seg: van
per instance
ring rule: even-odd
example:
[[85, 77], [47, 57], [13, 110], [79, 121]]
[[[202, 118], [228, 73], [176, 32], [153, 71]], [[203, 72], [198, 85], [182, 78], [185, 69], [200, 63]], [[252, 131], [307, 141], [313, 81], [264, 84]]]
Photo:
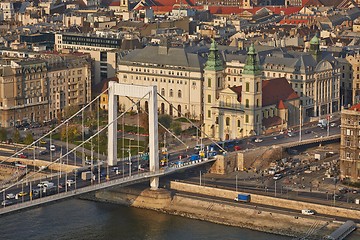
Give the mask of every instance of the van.
[[306, 210], [301, 210], [301, 213], [305, 215], [314, 215], [315, 213], [315, 211], [314, 210], [304, 209]]
[[55, 151], [56, 149], [55, 145], [51, 144], [50, 147], [50, 151]]

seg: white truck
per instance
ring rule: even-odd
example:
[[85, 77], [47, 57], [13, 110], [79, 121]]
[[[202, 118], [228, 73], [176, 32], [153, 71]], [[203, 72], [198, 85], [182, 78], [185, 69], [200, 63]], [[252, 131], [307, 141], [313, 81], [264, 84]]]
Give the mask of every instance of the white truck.
[[327, 127], [328, 123], [328, 120], [326, 119], [320, 119], [317, 125], [318, 127], [322, 127], [323, 128]]

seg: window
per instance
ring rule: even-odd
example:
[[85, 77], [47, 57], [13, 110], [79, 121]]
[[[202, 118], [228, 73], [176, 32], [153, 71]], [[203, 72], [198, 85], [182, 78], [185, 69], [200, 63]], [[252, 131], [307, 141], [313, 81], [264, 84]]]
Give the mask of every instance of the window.
[[246, 102], [245, 107], [248, 108], [249, 108], [249, 99], [245, 99], [247, 100], [244, 102]]
[[249, 121], [249, 115], [245, 115], [245, 123], [248, 123]]
[[256, 92], [259, 92], [260, 88], [260, 83], [258, 81], [256, 84]]
[[246, 92], [249, 92], [250, 85], [249, 82], [246, 82]]
[[165, 96], [165, 89], [163, 87], [161, 90], [161, 95], [164, 96]]
[[211, 87], [211, 78], [208, 78], [208, 87]]
[[169, 96], [172, 97], [173, 97], [173, 91], [174, 90], [170, 89]]
[[259, 99], [256, 99], [256, 106], [259, 107]]
[[211, 103], [211, 95], [208, 95], [208, 103]]
[[226, 126], [229, 126], [230, 124], [230, 118], [228, 117], [226, 117]]
[[241, 121], [239, 120], [237, 120], [237, 127], [239, 128], [241, 125]]
[[210, 118], [211, 118], [211, 110], [208, 110], [207, 117]]
[[178, 90], [178, 98], [182, 98], [182, 94], [181, 90]]

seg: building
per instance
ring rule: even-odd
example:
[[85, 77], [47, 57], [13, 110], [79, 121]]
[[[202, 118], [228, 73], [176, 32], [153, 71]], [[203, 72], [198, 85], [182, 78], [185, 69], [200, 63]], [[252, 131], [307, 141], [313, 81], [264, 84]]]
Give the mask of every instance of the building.
[[55, 118], [60, 119], [65, 116], [70, 107], [81, 108], [91, 101], [91, 82], [92, 78], [91, 69], [91, 62], [89, 58], [85, 56], [63, 55], [64, 56], [48, 55], [48, 65], [47, 63], [48, 71], [47, 75], [49, 83], [49, 119], [53, 119]]
[[64, 49], [71, 49], [74, 51], [85, 53], [89, 53], [94, 60], [94, 67], [93, 65], [94, 73], [93, 84], [98, 84], [102, 80], [116, 76], [116, 70], [119, 58], [122, 52], [131, 49], [136, 49], [143, 48], [139, 38], [132, 34], [127, 34], [107, 32], [96, 34], [86, 34], [64, 33], [59, 33], [55, 34], [55, 49], [60, 52]]
[[[135, 49], [121, 59], [118, 69], [118, 78], [120, 83], [149, 86], [156, 85], [159, 93], [167, 100], [158, 97], [159, 114], [168, 114], [175, 117], [180, 116], [183, 114], [193, 119], [202, 120], [203, 116], [203, 109], [202, 105], [203, 101], [203, 72], [203, 66], [206, 59], [197, 53], [198, 48], [186, 47], [178, 47], [180, 48], [170, 47], [169, 40], [163, 39], [159, 46], [148, 46], [143, 49]], [[120, 98], [121, 105], [120, 109], [126, 110], [133, 103], [125, 98]], [[147, 108], [147, 102], [143, 102], [141, 107]], [[167, 101], [172, 102], [171, 106]], [[207, 51], [207, 47], [202, 50]]]
[[4, 0], [6, 1], [0, 1], [0, 21], [13, 21], [15, 16], [15, 12], [13, 4], [13, 2]]
[[11, 65], [4, 65], [0, 67], [0, 99], [1, 121], [1, 126], [6, 127], [18, 125], [27, 122], [40, 122], [48, 119], [48, 110], [49, 96], [47, 76], [47, 66], [45, 60], [30, 60], [26, 61], [11, 61]]
[[41, 122], [64, 116], [67, 107], [72, 106], [81, 107], [91, 101], [91, 63], [84, 58], [79, 56], [74, 58], [63, 56], [51, 55], [53, 56], [46, 56], [42, 59], [12, 60], [10, 64], [0, 66], [0, 94], [1, 126], [4, 127], [16, 126], [25, 122]]
[[348, 179], [351, 181], [355, 182], [360, 180], [360, 152], [359, 148], [360, 140], [360, 104], [357, 104], [348, 109], [342, 109], [341, 114], [341, 132], [340, 155], [340, 176], [341, 180]]
[[[280, 78], [264, 80], [258, 60], [257, 54], [253, 45], [250, 46], [242, 73], [242, 84], [230, 87], [225, 84], [224, 71], [224, 64], [219, 54], [216, 44], [214, 42], [211, 46], [209, 56], [204, 71], [204, 131], [207, 137], [219, 140], [224, 140], [240, 138], [247, 136], [262, 134], [265, 130], [270, 128], [283, 129], [287, 128], [288, 124], [293, 125], [299, 122], [299, 97], [285, 78]], [[281, 92], [277, 92], [276, 89], [281, 89]]]
[[352, 91], [352, 104], [358, 104], [360, 101], [360, 54], [358, 53], [353, 53], [355, 54], [346, 56], [346, 60], [349, 62], [351, 70], [350, 73], [349, 79], [352, 80], [352, 88], [350, 88]]

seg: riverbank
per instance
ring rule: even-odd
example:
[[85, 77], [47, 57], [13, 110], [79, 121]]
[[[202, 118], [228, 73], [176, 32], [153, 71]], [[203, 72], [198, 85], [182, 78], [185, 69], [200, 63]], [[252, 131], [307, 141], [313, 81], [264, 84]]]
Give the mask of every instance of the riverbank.
[[[318, 239], [330, 233], [340, 226], [341, 223], [332, 221], [332, 219], [316, 216], [306, 216], [299, 214], [292, 213], [279, 209], [270, 208], [248, 204], [244, 204], [233, 202], [227, 202], [215, 196], [211, 197], [204, 194], [185, 193], [179, 190], [179, 184], [173, 181], [170, 189], [161, 189], [154, 191], [144, 188], [120, 188], [100, 191], [91, 196], [87, 196], [88, 199], [125, 205], [140, 208], [150, 209], [170, 214], [222, 224], [255, 230], [289, 236], [303, 236], [307, 233], [312, 236], [307, 239]], [[215, 192], [220, 190], [207, 188], [207, 191]], [[195, 189], [190, 186], [186, 186], [191, 192]], [[231, 194], [235, 195], [235, 192]]]

